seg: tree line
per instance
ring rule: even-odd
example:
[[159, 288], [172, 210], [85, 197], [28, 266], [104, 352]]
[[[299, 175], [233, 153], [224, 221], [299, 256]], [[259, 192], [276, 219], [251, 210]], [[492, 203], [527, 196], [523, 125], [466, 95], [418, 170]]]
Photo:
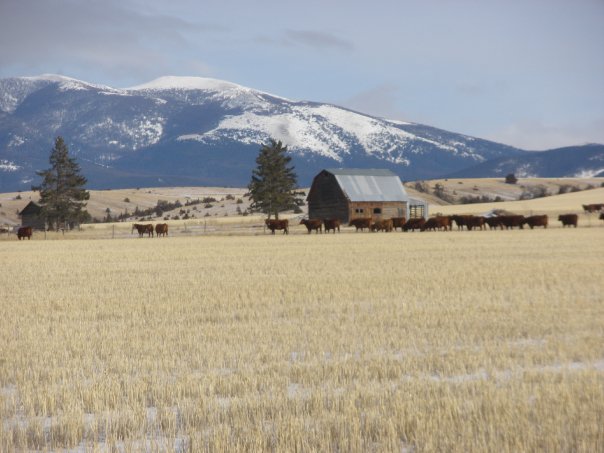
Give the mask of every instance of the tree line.
[[[81, 169], [75, 158], [69, 155], [69, 151], [64, 139], [58, 136], [50, 153], [50, 168], [35, 173], [43, 179], [39, 185], [32, 186], [32, 190], [40, 193], [41, 216], [46, 222], [48, 229], [71, 228], [75, 225], [91, 221], [92, 217], [85, 208], [91, 195], [85, 188], [87, 180], [81, 173]], [[262, 144], [256, 159], [256, 167], [253, 169], [246, 196], [251, 199], [250, 212], [260, 212], [278, 220], [279, 213], [289, 210], [297, 210], [305, 203], [298, 197], [304, 193], [298, 190], [296, 173], [291, 162], [292, 158], [287, 153], [287, 146], [271, 138], [267, 144]], [[158, 205], [150, 209], [143, 214], [157, 214], [178, 206]]]

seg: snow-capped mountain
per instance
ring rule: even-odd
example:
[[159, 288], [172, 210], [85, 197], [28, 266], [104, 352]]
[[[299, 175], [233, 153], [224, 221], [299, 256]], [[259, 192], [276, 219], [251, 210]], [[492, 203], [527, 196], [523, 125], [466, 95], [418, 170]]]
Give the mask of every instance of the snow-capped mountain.
[[125, 89], [118, 89], [55, 75], [0, 79], [0, 191], [27, 189], [37, 180], [35, 171], [49, 167], [48, 156], [57, 135], [63, 136], [71, 152], [76, 155], [91, 188], [103, 188], [157, 185], [247, 185], [260, 145], [272, 138], [283, 141], [292, 154], [300, 184], [305, 186], [319, 170], [328, 167], [370, 167], [389, 168], [405, 179], [431, 178], [465, 169], [495, 158], [517, 156], [525, 153], [515, 148], [422, 125], [382, 119], [328, 104], [291, 100], [221, 80], [192, 77], [163, 77], [145, 84]]

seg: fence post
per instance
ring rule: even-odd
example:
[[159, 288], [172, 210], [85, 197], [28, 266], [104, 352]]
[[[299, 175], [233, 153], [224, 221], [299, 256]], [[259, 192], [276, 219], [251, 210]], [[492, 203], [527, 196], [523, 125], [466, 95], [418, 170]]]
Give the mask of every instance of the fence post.
[[115, 229], [115, 225], [112, 225], [112, 239], [114, 239]]

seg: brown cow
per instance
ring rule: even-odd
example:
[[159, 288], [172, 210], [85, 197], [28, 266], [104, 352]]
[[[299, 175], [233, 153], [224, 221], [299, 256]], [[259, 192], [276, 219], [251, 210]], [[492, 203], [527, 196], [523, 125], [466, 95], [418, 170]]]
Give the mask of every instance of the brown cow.
[[547, 229], [548, 223], [548, 216], [546, 215], [534, 215], [532, 216], [526, 217], [524, 222], [532, 229], [536, 226], [542, 226]]
[[582, 205], [583, 208], [586, 213], [590, 213], [602, 210], [604, 208], [604, 204], [590, 204], [586, 205]]
[[524, 220], [525, 222], [525, 217], [521, 215], [505, 215], [500, 217], [503, 226], [507, 229], [513, 229], [514, 227], [518, 227], [523, 230]]
[[154, 229], [152, 224], [133, 224], [132, 228], [131, 233], [136, 229], [139, 235], [139, 237], [143, 237], [145, 233], [148, 234], [148, 237], [153, 237], [154, 233]]
[[317, 234], [323, 232], [322, 229], [322, 221], [319, 219], [301, 219], [300, 224], [301, 224], [305, 225], [307, 229], [309, 234], [314, 230], [315, 230]]
[[490, 229], [497, 229], [498, 227], [503, 230], [503, 224], [501, 219], [500, 216], [495, 216], [493, 217], [486, 217], [484, 221], [488, 225]]
[[372, 224], [372, 219], [370, 218], [358, 218], [350, 220], [349, 225], [350, 226], [355, 226], [356, 228], [357, 233], [359, 229], [362, 231], [366, 228], [369, 230]]
[[474, 227], [481, 227], [481, 230], [484, 224], [484, 220], [482, 221], [482, 225], [480, 220], [476, 220], [477, 216], [469, 215], [453, 215], [449, 217], [451, 224], [452, 229], [452, 222], [455, 221], [458, 230], [463, 230], [464, 225], [469, 231]]
[[448, 231], [451, 227], [451, 221], [450, 217], [446, 216], [437, 216], [428, 219], [420, 228], [421, 231], [430, 230], [434, 231], [439, 230]]
[[394, 231], [398, 230], [397, 229], [397, 228], [401, 228], [401, 231], [403, 231], [403, 228], [406, 222], [406, 218], [404, 217], [394, 217], [393, 219], [392, 217]]
[[156, 224], [155, 228], [155, 232], [157, 237], [164, 236], [168, 236], [168, 224], [166, 223], [162, 223], [164, 224]]
[[413, 231], [416, 229], [421, 229], [422, 227], [426, 222], [427, 221], [423, 218], [412, 218], [407, 221], [403, 227], [403, 231], [409, 231], [409, 230]]
[[24, 226], [26, 227], [20, 227], [17, 232], [17, 236], [19, 240], [27, 238], [29, 241], [31, 238], [33, 233], [33, 229], [29, 226]]
[[288, 226], [289, 224], [288, 219], [279, 220], [275, 219], [266, 219], [265, 221], [265, 225], [270, 229], [273, 235], [275, 234], [275, 230], [283, 230], [283, 234], [288, 234]]
[[340, 230], [341, 221], [338, 219], [324, 219], [324, 228], [326, 233], [327, 233], [331, 230], [333, 230], [334, 234], [335, 234], [337, 228], [338, 233]]
[[393, 230], [393, 224], [392, 219], [384, 219], [382, 220], [378, 220], [374, 222], [371, 226], [371, 231], [377, 231], [392, 232]]
[[477, 216], [469, 215], [471, 216], [466, 216], [466, 226], [468, 230], [471, 230], [475, 228], [478, 229], [483, 230], [485, 227], [485, 218], [481, 216]]
[[576, 214], [562, 214], [564, 215], [560, 215], [559, 214], [558, 221], [562, 222], [563, 227], [570, 226], [568, 227], [573, 226], [576, 228], [578, 223], [578, 215]]

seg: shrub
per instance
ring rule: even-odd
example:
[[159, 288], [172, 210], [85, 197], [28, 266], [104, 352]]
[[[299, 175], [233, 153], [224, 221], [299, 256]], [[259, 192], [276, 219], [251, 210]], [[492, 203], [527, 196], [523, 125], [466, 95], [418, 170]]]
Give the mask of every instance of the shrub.
[[213, 205], [209, 203], [205, 205], [204, 208], [209, 209], [213, 207]]
[[124, 198], [123, 202], [130, 203], [130, 199], [127, 197], [125, 198]]
[[509, 174], [505, 176], [505, 183], [508, 184], [516, 184], [518, 181], [517, 177], [512, 173]]
[[201, 202], [202, 203], [206, 204], [218, 202], [217, 201], [214, 197], [206, 197], [202, 199]]
[[233, 195], [229, 194], [226, 196], [226, 200], [233, 200], [236, 198]]
[[[243, 204], [243, 200], [242, 198], [238, 198], [236, 201], [237, 204]], [[604, 182], [603, 185], [604, 187]]]
[[430, 193], [430, 190], [428, 184], [424, 181], [416, 181], [414, 185], [414, 189], [419, 192], [424, 193]]

